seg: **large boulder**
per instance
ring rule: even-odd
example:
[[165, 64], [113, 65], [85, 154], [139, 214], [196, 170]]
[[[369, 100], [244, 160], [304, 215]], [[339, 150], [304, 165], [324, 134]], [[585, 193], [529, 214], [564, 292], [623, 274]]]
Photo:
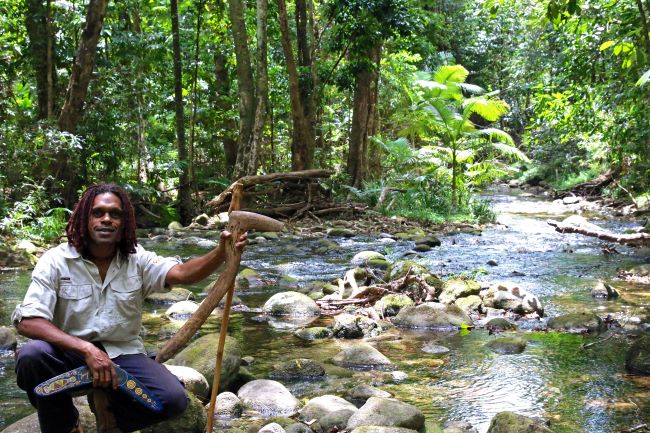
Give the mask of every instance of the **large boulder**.
[[370, 397], [376, 397], [389, 398], [393, 396], [388, 392], [364, 383], [365, 384], [360, 384], [349, 390], [346, 396], [349, 400], [355, 403], [361, 402], [361, 405], [365, 403]]
[[325, 339], [330, 338], [334, 335], [331, 329], [326, 327], [309, 327], [307, 328], [302, 328], [294, 332], [294, 335], [304, 340], [310, 340]]
[[546, 427], [543, 422], [521, 415], [511, 412], [500, 412], [492, 419], [489, 427], [487, 433], [553, 433], [553, 431]]
[[194, 294], [189, 290], [185, 288], [179, 287], [174, 287], [170, 290], [165, 292], [158, 292], [150, 294], [145, 300], [148, 302], [156, 304], [172, 304], [178, 302], [190, 300], [194, 300], [195, 298]]
[[397, 400], [376, 397], [372, 397], [349, 419], [346, 430], [350, 431], [362, 426], [375, 426], [398, 427], [406, 428], [414, 430], [419, 430], [423, 429], [425, 420], [424, 415], [420, 410], [409, 404], [401, 402]]
[[614, 287], [609, 284], [602, 281], [598, 281], [598, 283], [592, 288], [591, 293], [592, 297], [599, 299], [610, 299], [618, 297], [619, 295], [618, 291]]
[[332, 358], [332, 362], [337, 365], [349, 368], [364, 369], [387, 367], [392, 364], [390, 360], [375, 348], [367, 343], [363, 342], [359, 342], [344, 349]]
[[517, 337], [501, 337], [490, 340], [486, 345], [491, 351], [500, 354], [517, 354], [522, 353], [525, 349], [527, 344], [526, 341], [521, 338]]
[[481, 287], [477, 281], [471, 280], [451, 279], [444, 283], [441, 294], [439, 296], [439, 302], [446, 304], [451, 304], [459, 298], [467, 297], [473, 295], [477, 295], [480, 293]]
[[605, 329], [605, 325], [600, 317], [594, 313], [590, 312], [577, 312], [555, 317], [549, 320], [547, 325], [549, 330], [562, 331], [572, 333], [597, 333], [602, 331]]
[[644, 336], [633, 344], [627, 352], [626, 361], [626, 369], [631, 372], [641, 374], [650, 375], [650, 336]]
[[230, 392], [224, 392], [217, 395], [216, 400], [216, 416], [223, 419], [231, 419], [240, 417], [243, 411], [243, 405], [240, 399], [234, 393]]
[[[327, 415], [333, 412], [345, 410], [352, 412], [356, 412], [358, 410], [356, 406], [342, 398], [334, 395], [323, 395], [309, 400], [305, 406], [300, 411], [298, 419], [305, 422], [309, 422], [315, 419], [320, 420]], [[345, 427], [345, 425], [339, 427]]]
[[298, 292], [290, 291], [286, 292], [277, 293], [267, 300], [263, 307], [263, 312], [269, 315], [276, 316], [316, 316], [320, 314], [320, 309], [314, 300], [309, 297], [308, 296]]
[[342, 314], [335, 316], [335, 321], [332, 327], [332, 330], [335, 337], [340, 338], [352, 339], [361, 338], [372, 337], [380, 334], [383, 330], [380, 324], [376, 321], [366, 316], [349, 314]]
[[[216, 360], [215, 353], [215, 349], [218, 345], [219, 334], [208, 334], [194, 341], [172, 359], [166, 362], [167, 364], [191, 367], [204, 375], [208, 383], [212, 384], [214, 376], [214, 372]], [[225, 344], [221, 370], [219, 391], [225, 390], [237, 379], [241, 360], [241, 349], [238, 343], [234, 338], [227, 336]]]
[[484, 307], [508, 310], [518, 314], [525, 314], [536, 313], [542, 318], [544, 311], [543, 306], [537, 297], [529, 292], [513, 283], [499, 283], [491, 286], [487, 289], [480, 292]]
[[187, 408], [180, 416], [170, 420], [162, 422], [140, 430], [140, 433], [176, 433], [180, 432], [189, 433], [201, 433], [205, 432], [207, 424], [207, 416], [202, 404], [194, 395], [189, 394], [189, 403]]
[[272, 380], [258, 379], [247, 383], [238, 390], [237, 395], [241, 400], [243, 404], [258, 412], [266, 418], [278, 416], [292, 416], [297, 413], [300, 408], [300, 402], [289, 392], [285, 386], [278, 382]]
[[409, 306], [402, 308], [394, 320], [394, 324], [401, 327], [412, 328], [455, 328], [473, 325], [472, 319], [461, 309], [455, 305], [446, 305], [441, 303], [427, 302], [416, 306]]

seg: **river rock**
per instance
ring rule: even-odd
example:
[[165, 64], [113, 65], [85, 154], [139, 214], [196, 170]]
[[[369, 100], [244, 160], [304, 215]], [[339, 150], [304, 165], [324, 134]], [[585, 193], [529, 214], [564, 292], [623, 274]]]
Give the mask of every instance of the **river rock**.
[[487, 433], [552, 433], [554, 432], [544, 425], [543, 422], [521, 415], [511, 412], [500, 412], [492, 419], [489, 427]]
[[360, 264], [368, 262], [369, 260], [376, 259], [386, 260], [385, 256], [379, 252], [371, 251], [361, 251], [352, 258], [351, 263], [356, 264]]
[[373, 426], [360, 426], [351, 431], [350, 433], [415, 433], [418, 431], [411, 429], [399, 427], [374, 426]]
[[401, 427], [420, 431], [424, 426], [424, 416], [422, 412], [414, 406], [392, 399], [388, 399], [376, 397], [371, 397], [349, 420], [347, 426], [347, 430], [353, 430], [358, 427], [363, 426], [374, 426]]
[[269, 315], [276, 316], [316, 316], [320, 314], [320, 309], [314, 300], [303, 294], [297, 292], [289, 291], [285, 292], [277, 293], [267, 300], [263, 307], [263, 312]]
[[13, 328], [2, 326], [0, 326], [0, 350], [9, 350], [14, 351], [17, 346], [17, 341], [16, 334]]
[[297, 413], [300, 407], [300, 402], [289, 392], [285, 386], [278, 382], [272, 380], [258, 379], [247, 383], [238, 390], [237, 395], [245, 405], [260, 413], [267, 418], [277, 416], [292, 416]]
[[416, 306], [408, 306], [403, 308], [394, 319], [393, 323], [399, 327], [414, 328], [454, 328], [473, 325], [472, 319], [456, 305], [446, 305], [441, 303], [427, 302]]
[[476, 295], [470, 295], [472, 296], [463, 297], [456, 299], [454, 303], [462, 310], [467, 313], [476, 312], [480, 311], [482, 308], [482, 301], [480, 297]]
[[594, 313], [588, 312], [578, 312], [559, 316], [550, 319], [547, 325], [550, 330], [560, 331], [572, 333], [597, 333], [602, 331], [605, 329], [605, 325], [600, 317]]
[[231, 419], [240, 417], [243, 411], [243, 405], [240, 399], [234, 393], [230, 392], [223, 392], [218, 394], [216, 398], [216, 409], [215, 413], [217, 417], [225, 419]]
[[529, 314], [535, 312], [542, 318], [544, 311], [542, 304], [536, 296], [519, 287], [513, 283], [499, 283], [491, 286], [487, 289], [480, 292], [484, 307], [488, 307], [507, 310], [511, 311], [518, 314]]
[[277, 423], [271, 423], [264, 426], [259, 430], [258, 429], [258, 433], [286, 433], [286, 432], [282, 426]]
[[176, 433], [180, 432], [187, 433], [201, 433], [205, 432], [207, 424], [207, 415], [201, 402], [194, 395], [189, 394], [188, 407], [180, 416], [170, 420], [158, 423], [152, 426], [140, 430], [140, 433]]
[[422, 236], [411, 239], [415, 242], [416, 245], [425, 245], [431, 247], [436, 247], [441, 246], [442, 243], [441, 243], [440, 239], [433, 235], [425, 235], [427, 236]]
[[325, 327], [310, 327], [300, 329], [294, 332], [294, 335], [304, 340], [311, 340], [331, 338], [333, 335], [332, 329]]
[[463, 421], [452, 421], [445, 424], [444, 428], [442, 433], [479, 433], [470, 423]]
[[201, 226], [207, 226], [209, 222], [210, 218], [207, 214], [203, 213], [194, 218], [193, 222]]
[[442, 355], [446, 354], [450, 352], [450, 349], [446, 347], [433, 343], [425, 343], [422, 348], [422, 351], [429, 354], [436, 355]]
[[38, 252], [38, 248], [35, 244], [28, 240], [21, 240], [16, 243], [16, 246], [15, 246], [17, 250], [21, 250], [28, 254], [35, 254]]
[[311, 429], [306, 425], [300, 422], [295, 422], [285, 427], [285, 429], [286, 433], [314, 433], [312, 429]]
[[374, 347], [364, 342], [359, 342], [346, 348], [332, 358], [332, 362], [337, 365], [349, 368], [370, 369], [380, 367], [386, 367], [391, 365], [391, 361]]
[[199, 399], [204, 400], [209, 397], [209, 391], [210, 387], [205, 376], [193, 368], [185, 366], [162, 364], [183, 383], [185, 389], [199, 398]]
[[165, 311], [165, 315], [168, 317], [180, 320], [185, 320], [191, 316], [198, 308], [199, 304], [193, 301], [184, 300], [184, 301], [177, 302], [172, 305]]
[[[194, 341], [167, 363], [171, 365], [177, 365], [190, 367], [203, 374], [209, 384], [213, 383], [215, 364], [215, 349], [218, 345], [219, 334], [208, 334]], [[241, 350], [238, 343], [234, 338], [227, 336], [225, 344], [221, 370], [220, 375], [220, 391], [227, 389], [230, 384], [234, 382], [237, 378], [241, 361]]]
[[213, 249], [217, 247], [219, 243], [213, 240], [204, 239], [200, 239], [196, 244], [197, 247], [203, 249]]
[[155, 304], [172, 304], [172, 303], [190, 300], [194, 300], [195, 298], [194, 294], [189, 290], [185, 288], [179, 287], [174, 287], [170, 290], [165, 292], [158, 292], [150, 294], [146, 299], [147, 302]]
[[355, 402], [360, 402], [363, 404], [371, 397], [389, 398], [393, 396], [388, 392], [372, 386], [367, 384], [360, 384], [349, 390], [346, 396], [350, 401]]
[[179, 222], [177, 221], [173, 221], [169, 223], [167, 227], [169, 231], [182, 231], [184, 228], [182, 224]]
[[625, 364], [628, 371], [639, 374], [650, 375], [650, 336], [644, 336], [633, 344], [628, 351]]
[[452, 279], [445, 282], [442, 288], [442, 292], [439, 296], [439, 302], [446, 304], [450, 304], [459, 298], [467, 297], [471, 295], [478, 295], [481, 289], [480, 285], [477, 281], [471, 280]]
[[332, 252], [336, 252], [340, 249], [339, 245], [335, 242], [329, 239], [321, 238], [315, 242], [315, 245], [313, 249], [313, 253], [317, 255], [324, 255]]
[[504, 318], [498, 317], [490, 319], [486, 324], [485, 327], [489, 332], [495, 333], [512, 330], [516, 330], [517, 326], [513, 323]]
[[341, 227], [333, 227], [328, 229], [327, 230], [326, 232], [328, 237], [343, 237], [350, 238], [355, 236], [355, 234], [353, 230], [347, 228]]
[[596, 285], [591, 291], [592, 298], [603, 299], [610, 299], [618, 297], [619, 295], [616, 289], [610, 285], [600, 280]]
[[[342, 411], [346, 411], [351, 414], [358, 410], [356, 406], [342, 398], [334, 395], [323, 395], [309, 400], [305, 406], [300, 411], [298, 418], [300, 420], [308, 423], [315, 419], [320, 421], [325, 416], [333, 412]], [[346, 419], [346, 423], [340, 426], [341, 429], [347, 425], [347, 419], [350, 415]], [[323, 425], [321, 422], [321, 428]]]
[[[237, 276], [235, 282], [237, 289], [247, 290], [260, 288], [265, 286], [268, 284], [263, 281], [259, 273], [255, 270], [248, 268], [244, 268]], [[213, 286], [209, 285], [210, 289]]]
[[394, 294], [390, 294], [383, 297], [375, 303], [374, 307], [377, 312], [384, 317], [391, 317], [396, 316], [403, 307], [407, 306], [414, 305], [414, 301], [408, 296], [399, 292]]
[[501, 337], [490, 340], [486, 345], [489, 349], [496, 353], [501, 354], [518, 354], [523, 352], [527, 344], [526, 341], [518, 337]]
[[565, 224], [586, 229], [590, 231], [602, 231], [603, 229], [595, 224], [591, 223], [583, 217], [579, 215], [571, 215], [563, 220], [562, 223]]
[[352, 339], [370, 337], [376, 336], [382, 332], [382, 326], [374, 320], [366, 316], [349, 314], [344, 313], [336, 316], [332, 329], [334, 336], [338, 338]]
[[301, 358], [288, 361], [274, 366], [274, 370], [270, 374], [270, 378], [277, 380], [317, 380], [325, 377], [325, 370], [322, 364], [319, 363], [310, 359]]

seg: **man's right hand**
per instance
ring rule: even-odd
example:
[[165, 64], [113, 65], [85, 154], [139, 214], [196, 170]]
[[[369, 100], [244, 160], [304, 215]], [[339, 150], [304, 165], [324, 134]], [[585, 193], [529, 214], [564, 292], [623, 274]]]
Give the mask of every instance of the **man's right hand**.
[[106, 353], [91, 343], [88, 343], [83, 351], [84, 359], [91, 372], [93, 380], [93, 387], [109, 387], [116, 389], [118, 385], [114, 364]]

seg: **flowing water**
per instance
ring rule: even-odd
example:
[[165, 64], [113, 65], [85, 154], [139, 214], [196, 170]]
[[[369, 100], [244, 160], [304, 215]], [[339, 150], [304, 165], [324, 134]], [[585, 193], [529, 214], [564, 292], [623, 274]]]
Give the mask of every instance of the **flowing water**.
[[[230, 333], [241, 342], [244, 354], [255, 357], [255, 362], [247, 369], [258, 377], [266, 377], [275, 364], [297, 358], [309, 358], [325, 363], [327, 379], [320, 381], [301, 381], [284, 383], [296, 397], [306, 399], [325, 394], [345, 395], [346, 390], [360, 383], [373, 384], [418, 407], [425, 413], [427, 420], [441, 424], [450, 420], [467, 420], [483, 433], [496, 413], [506, 410], [548, 419], [556, 433], [610, 433], [650, 421], [650, 379], [626, 374], [624, 367], [625, 352], [628, 344], [624, 338], [613, 338], [585, 349], [580, 346], [597, 338], [535, 331], [541, 322], [528, 323], [519, 334], [529, 342], [526, 350], [520, 355], [496, 355], [483, 347], [493, 337], [483, 330], [452, 332], [403, 331], [401, 340], [379, 342], [377, 346], [405, 376], [389, 371], [352, 371], [334, 366], [329, 360], [350, 342], [338, 340], [304, 342], [291, 334], [297, 324], [260, 320], [258, 313], [239, 311], [231, 318]], [[442, 237], [443, 245], [419, 256], [418, 261], [443, 277], [462, 274], [471, 275], [483, 283], [512, 280], [537, 295], [545, 307], [546, 317], [586, 309], [624, 321], [647, 320], [650, 289], [612, 281], [622, 296], [614, 301], [595, 301], [588, 292], [598, 279], [614, 279], [618, 269], [645, 262], [650, 256], [648, 251], [616, 246], [617, 254], [603, 254], [601, 241], [577, 235], [557, 234], [544, 220], [548, 218], [561, 219], [567, 207], [542, 200], [507, 194], [494, 194], [489, 197], [500, 223], [485, 230], [480, 236], [460, 233]], [[316, 280], [328, 280], [343, 276], [354, 253], [365, 250], [379, 251], [396, 261], [414, 246], [406, 240], [388, 244], [385, 239], [366, 236], [335, 240], [341, 247], [338, 252], [316, 255], [317, 239], [283, 236], [280, 240], [248, 246], [242, 264], [258, 271], [270, 285], [238, 293], [245, 305], [254, 309], [279, 290], [276, 283], [284, 276], [294, 277], [301, 286]], [[21, 390], [16, 388], [12, 353], [0, 353], [0, 429], [33, 411]], [[29, 272], [0, 273], [0, 324], [8, 324], [12, 308], [20, 301], [29, 282]], [[180, 254], [183, 258], [202, 253], [201, 249], [142, 241], [146, 247], [162, 254]], [[422, 347], [437, 343], [451, 349], [446, 355], [430, 355]], [[600, 219], [596, 224], [622, 231], [627, 225]], [[151, 349], [156, 348], [155, 331], [145, 338]], [[321, 316], [313, 325], [327, 325], [332, 320]], [[489, 260], [496, 260], [497, 266], [486, 265]], [[202, 287], [190, 287], [199, 295]], [[161, 307], [148, 306], [150, 313]]]

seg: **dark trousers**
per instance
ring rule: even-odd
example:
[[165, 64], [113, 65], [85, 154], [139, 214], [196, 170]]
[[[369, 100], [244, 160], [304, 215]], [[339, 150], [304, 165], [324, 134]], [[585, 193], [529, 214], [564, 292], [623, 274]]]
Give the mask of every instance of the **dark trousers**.
[[[17, 382], [19, 387], [26, 391], [31, 404], [37, 409], [41, 431], [43, 433], [69, 433], [74, 426], [79, 413], [74, 406], [70, 395], [64, 392], [46, 397], [39, 397], [34, 392], [34, 388], [43, 381], [78, 367], [85, 365], [83, 357], [77, 352], [62, 350], [46, 342], [38, 340], [31, 340], [18, 351], [16, 361]], [[187, 397], [181, 382], [162, 365], [143, 354], [134, 355], [123, 355], [113, 358], [113, 362], [138, 379], [159, 398], [163, 406], [163, 411], [158, 413], [151, 411], [120, 391], [107, 388], [110, 407], [121, 431], [130, 432], [179, 415], [184, 411], [188, 403]]]

